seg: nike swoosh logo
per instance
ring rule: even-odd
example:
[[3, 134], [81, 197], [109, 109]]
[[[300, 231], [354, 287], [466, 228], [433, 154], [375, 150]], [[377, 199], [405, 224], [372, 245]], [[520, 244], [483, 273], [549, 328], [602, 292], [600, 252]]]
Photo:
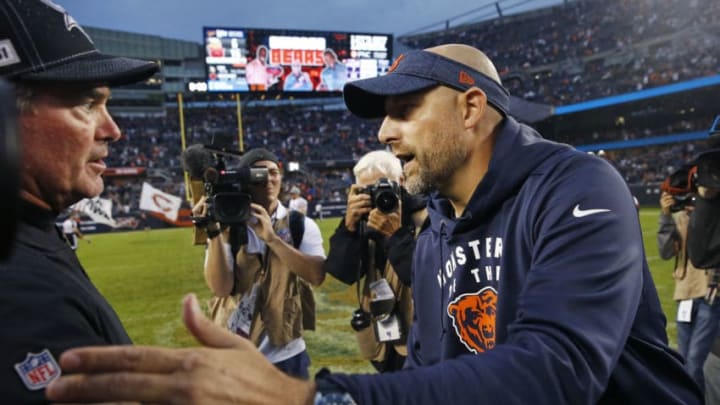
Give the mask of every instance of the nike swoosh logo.
[[574, 207], [572, 215], [573, 214], [574, 217], [579, 218], [586, 217], [587, 216], [605, 212], [609, 212], [612, 210], [608, 209], [592, 209], [582, 210], [580, 209], [580, 205], [579, 204]]

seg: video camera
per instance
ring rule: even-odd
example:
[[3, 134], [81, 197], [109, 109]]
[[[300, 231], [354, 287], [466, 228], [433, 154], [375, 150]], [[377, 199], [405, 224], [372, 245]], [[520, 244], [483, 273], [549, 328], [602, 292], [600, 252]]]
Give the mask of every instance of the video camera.
[[359, 190], [358, 193], [362, 193], [370, 195], [371, 197], [372, 208], [377, 208], [384, 213], [390, 213], [396, 211], [399, 206], [400, 198], [400, 187], [397, 183], [386, 178], [379, 178], [376, 183]]
[[264, 184], [268, 182], [268, 170], [264, 168], [240, 167], [235, 170], [227, 169], [225, 158], [239, 158], [242, 153], [206, 145], [196, 144], [189, 147], [183, 152], [182, 159], [183, 166], [189, 173], [191, 178], [202, 179], [207, 200], [207, 215], [203, 218], [195, 218], [196, 221], [214, 221], [226, 225], [244, 225], [251, 215], [251, 208], [252, 196], [247, 190], [249, 186]]
[[19, 207], [20, 155], [18, 137], [16, 99], [12, 87], [0, 78], [0, 193], [3, 197], [0, 201], [0, 242], [0, 260], [7, 258], [12, 248], [15, 237]]
[[697, 190], [696, 186], [697, 172], [697, 166], [686, 165], [677, 170], [667, 177], [661, 185], [661, 190], [673, 196], [674, 204], [670, 207], [670, 211], [674, 213], [682, 210], [689, 206], [695, 206], [695, 194]]

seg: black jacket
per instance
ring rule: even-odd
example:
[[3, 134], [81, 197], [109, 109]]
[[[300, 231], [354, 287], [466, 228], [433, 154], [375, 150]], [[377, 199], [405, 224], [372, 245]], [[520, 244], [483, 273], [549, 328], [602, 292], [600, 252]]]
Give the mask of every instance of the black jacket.
[[711, 200], [707, 200], [699, 197], [696, 202], [696, 206], [692, 213], [688, 229], [688, 239], [687, 246], [689, 258], [694, 266], [700, 269], [716, 268], [720, 267], [720, 197]]
[[[25, 203], [12, 253], [9, 258], [0, 263], [0, 318], [3, 324], [0, 328], [0, 402], [23, 404], [47, 403], [44, 397], [44, 387], [49, 377], [53, 375], [61, 353], [70, 348], [89, 345], [130, 344], [130, 340], [115, 312], [90, 281], [74, 253], [61, 236], [54, 223], [54, 214]], [[29, 361], [25, 362], [27, 355], [44, 353], [44, 357], [37, 363], [44, 369], [39, 370]], [[21, 373], [30, 381], [30, 387], [39, 388], [32, 391], [23, 380]]]

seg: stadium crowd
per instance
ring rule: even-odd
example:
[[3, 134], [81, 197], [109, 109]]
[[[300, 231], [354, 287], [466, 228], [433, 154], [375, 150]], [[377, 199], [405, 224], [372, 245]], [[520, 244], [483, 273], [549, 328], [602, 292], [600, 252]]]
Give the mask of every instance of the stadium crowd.
[[[563, 105], [635, 91], [716, 74], [720, 69], [720, 59], [715, 52], [720, 18], [720, 3], [709, 0], [671, 0], [611, 1], [579, 0], [531, 12], [399, 39], [411, 48], [425, 48], [439, 43], [460, 42], [483, 48], [495, 62], [506, 86], [512, 94], [534, 101]], [[242, 112], [243, 149], [263, 147], [273, 151], [282, 162], [300, 162], [301, 175], [293, 177], [293, 182], [312, 205], [317, 201], [343, 201], [351, 180], [349, 165], [329, 165], [321, 170], [309, 168], [308, 162], [344, 161], [353, 162], [365, 153], [382, 148], [376, 136], [380, 122], [360, 120], [343, 109], [325, 109], [321, 106], [247, 107]], [[180, 130], [177, 109], [169, 106], [165, 114], [157, 116], [119, 116], [118, 123], [123, 130], [123, 138], [113, 146], [115, 150], [108, 162], [109, 167], [139, 167], [161, 171], [159, 188], [177, 195], [183, 195]], [[578, 146], [704, 131], [709, 127], [711, 117], [678, 119], [669, 124], [656, 123], [652, 120], [619, 122], [589, 131], [542, 131], [550, 139]], [[214, 144], [233, 150], [240, 149], [236, 108], [211, 103], [184, 109], [186, 144]], [[612, 161], [629, 184], [655, 183], [668, 173], [662, 168], [677, 167], [676, 150], [693, 150], [693, 143], [636, 148], [612, 154]], [[112, 181], [105, 194], [116, 202], [115, 211], [130, 212], [140, 190], [139, 182]]]
[[[382, 148], [375, 135], [379, 127], [379, 122], [362, 122], [345, 111], [304, 110], [296, 107], [281, 108], [248, 108], [243, 113], [243, 149], [263, 147], [273, 151], [284, 164], [295, 161], [300, 163], [301, 172], [290, 178], [312, 205], [317, 201], [344, 201], [347, 189], [352, 182], [349, 168], [310, 169], [307, 162], [346, 161], [354, 162], [365, 153]], [[108, 167], [139, 167], [166, 173], [165, 177], [156, 177], [156, 186], [172, 194], [184, 196], [180, 132], [176, 109], [169, 109], [165, 117], [118, 117], [117, 121], [123, 130], [123, 138], [111, 146], [115, 151], [108, 160]], [[668, 173], [662, 168], [677, 167], [680, 160], [686, 161], [692, 158], [693, 143], [677, 143], [650, 147], [639, 147], [612, 153], [612, 161], [629, 184], [646, 184], [661, 181]], [[711, 125], [709, 117], [674, 122], [668, 125], [637, 127], [619, 125], [606, 130], [597, 130], [587, 133], [566, 131], [546, 136], [551, 139], [576, 146], [597, 144], [607, 142], [635, 140], [657, 136], [704, 131]], [[186, 144], [221, 144], [238, 151], [237, 118], [234, 108], [216, 108], [185, 109]], [[121, 182], [109, 182], [103, 196], [113, 199], [115, 213], [127, 213], [136, 209], [141, 189], [141, 181]], [[679, 149], [687, 152], [678, 155]]]
[[400, 38], [410, 48], [424, 48], [442, 43], [457, 42], [473, 45], [485, 50], [494, 61], [506, 84], [513, 93], [527, 99], [556, 105], [567, 104], [640, 90], [685, 80], [717, 74], [720, 63], [716, 51], [720, 5], [712, 0], [683, 1], [679, 0], [603, 1], [575, 1], [529, 13], [459, 27], [442, 31]]

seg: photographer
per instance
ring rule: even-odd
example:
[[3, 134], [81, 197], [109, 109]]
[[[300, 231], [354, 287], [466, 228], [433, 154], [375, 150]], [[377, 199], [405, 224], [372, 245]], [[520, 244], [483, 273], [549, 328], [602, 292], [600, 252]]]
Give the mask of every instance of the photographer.
[[[219, 305], [232, 305], [225, 325], [233, 332], [249, 338], [271, 363], [289, 375], [307, 378], [310, 361], [302, 335], [304, 329], [314, 329], [314, 298], [309, 284], [320, 285], [324, 278], [322, 264], [325, 256], [320, 231], [315, 222], [301, 214], [300, 218], [302, 232], [299, 236], [293, 235], [292, 217], [278, 199], [282, 179], [277, 157], [266, 149], [252, 149], [240, 159], [241, 167], [264, 168], [268, 171], [267, 182], [249, 185], [251, 215], [246, 227], [231, 226], [220, 232], [222, 224], [207, 222], [207, 249], [204, 270], [206, 282], [215, 295], [223, 299], [215, 302]], [[193, 215], [202, 217], [207, 215], [208, 207], [204, 198], [193, 209]]]
[[[9, 249], [10, 253], [0, 266], [0, 402], [16, 404], [45, 403], [44, 388], [61, 373], [57, 361], [63, 352], [74, 347], [107, 344], [131, 344], [130, 339], [113, 309], [93, 284], [55, 223], [58, 215], [79, 200], [99, 195], [103, 189], [103, 174], [110, 144], [121, 137], [120, 130], [108, 112], [107, 103], [111, 93], [110, 87], [144, 81], [159, 69], [155, 63], [100, 54], [87, 34], [63, 8], [47, 0], [2, 0], [0, 4], [0, 77], [10, 82], [16, 96], [7, 101], [18, 106], [17, 121], [23, 154], [20, 168], [21, 198], [16, 237]], [[12, 133], [1, 133], [3, 142]], [[13, 173], [2, 173], [5, 178]]]
[[[393, 371], [402, 368], [407, 354], [406, 343], [407, 335], [412, 319], [412, 300], [410, 287], [411, 259], [415, 244], [415, 234], [426, 216], [424, 199], [410, 196], [400, 188], [393, 190], [393, 184], [400, 185], [403, 179], [400, 161], [389, 151], [374, 151], [366, 154], [358, 161], [353, 170], [357, 182], [351, 186], [348, 198], [346, 214], [330, 240], [330, 247], [324, 270], [346, 284], [352, 284], [363, 280], [362, 294], [358, 296], [359, 307], [353, 315], [351, 325], [356, 332], [361, 354], [380, 372]], [[387, 313], [371, 313], [372, 301], [382, 295], [377, 289], [389, 285], [392, 293], [386, 308]], [[380, 329], [392, 337], [386, 339], [380, 338]]]
[[[688, 236], [688, 252], [689, 258], [693, 265], [716, 269], [714, 278], [712, 282], [713, 290], [717, 291], [720, 261], [720, 148], [701, 153], [696, 159], [697, 167], [697, 175], [698, 197], [695, 209], [689, 223]], [[710, 353], [707, 357], [703, 369], [705, 375], [706, 403], [711, 404], [720, 403], [720, 337], [716, 328], [715, 338]]]
[[703, 365], [708, 355], [720, 321], [720, 300], [715, 300], [715, 291], [712, 285], [712, 270], [700, 270], [690, 262], [687, 254], [688, 248], [688, 227], [694, 206], [695, 188], [693, 182], [695, 168], [684, 167], [671, 174], [663, 184], [660, 202], [661, 210], [657, 238], [660, 257], [665, 260], [675, 257], [675, 269], [673, 275], [675, 286], [673, 298], [678, 304], [677, 315], [677, 332], [678, 350], [685, 359], [685, 368], [700, 387], [704, 387]]

